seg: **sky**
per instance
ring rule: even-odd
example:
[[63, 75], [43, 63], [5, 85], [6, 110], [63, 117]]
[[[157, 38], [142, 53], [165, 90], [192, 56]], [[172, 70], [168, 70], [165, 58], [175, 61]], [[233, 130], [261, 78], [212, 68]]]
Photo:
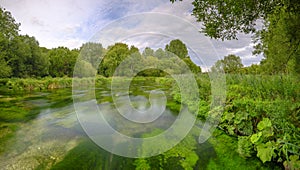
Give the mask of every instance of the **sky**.
[[[98, 41], [104, 45], [112, 45], [113, 41], [120, 41], [137, 47], [142, 50], [147, 46], [155, 49], [160, 48], [164, 48], [169, 41], [176, 38], [183, 39], [189, 49], [189, 54], [194, 62], [201, 66], [207, 66], [211, 65], [217, 60], [229, 54], [234, 54], [240, 56], [244, 65], [248, 66], [261, 60], [262, 56], [252, 56], [253, 44], [251, 41], [251, 36], [240, 34], [237, 40], [229, 41], [213, 40], [206, 37], [198, 31], [202, 27], [191, 14], [193, 7], [191, 0], [178, 1], [173, 4], [168, 0], [67, 0], [0, 0], [0, 5], [12, 13], [17, 22], [21, 23], [20, 30], [20, 34], [27, 34], [36, 38], [42, 47], [53, 48], [60, 46], [65, 46], [72, 49], [78, 48], [84, 43], [90, 41]], [[107, 41], [107, 44], [101, 41]]]

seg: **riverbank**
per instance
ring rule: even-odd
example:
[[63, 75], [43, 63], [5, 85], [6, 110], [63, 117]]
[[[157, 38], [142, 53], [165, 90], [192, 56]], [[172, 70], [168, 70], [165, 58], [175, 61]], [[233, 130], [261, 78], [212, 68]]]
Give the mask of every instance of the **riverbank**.
[[[58, 77], [56, 78], [47, 77], [43, 78], [8, 78], [0, 79], [0, 88], [7, 90], [20, 91], [35, 91], [50, 90], [54, 89], [71, 88], [73, 84], [72, 85], [73, 78], [69, 77]], [[134, 80], [139, 81], [145, 80], [146, 81], [152, 80], [154, 81], [158, 81], [162, 83], [170, 83], [171, 80], [169, 78], [161, 77], [135, 77]], [[101, 76], [96, 76], [95, 81], [96, 85], [102, 84], [107, 82], [111, 82], [112, 78], [110, 76], [109, 78]], [[93, 79], [95, 78], [76, 78], [76, 81], [80, 81], [80, 84], [89, 83], [94, 80]], [[129, 79], [130, 78], [124, 77], [115, 77], [116, 81], [128, 81]]]

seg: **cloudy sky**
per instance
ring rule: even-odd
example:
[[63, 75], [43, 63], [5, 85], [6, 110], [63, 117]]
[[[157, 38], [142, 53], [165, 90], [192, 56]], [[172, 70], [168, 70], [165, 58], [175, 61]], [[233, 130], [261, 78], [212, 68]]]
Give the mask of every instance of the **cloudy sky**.
[[[65, 46], [71, 48], [79, 48], [84, 42], [91, 41], [101, 41], [103, 45], [109, 45], [115, 41], [121, 41], [136, 46], [142, 50], [147, 46], [155, 49], [164, 47], [171, 39], [180, 38], [186, 43], [190, 50], [193, 61], [201, 66], [205, 61], [208, 66], [218, 58], [221, 58], [229, 54], [235, 54], [241, 57], [244, 65], [251, 65], [251, 63], [257, 63], [261, 60], [261, 56], [253, 56], [251, 39], [249, 35], [240, 35], [239, 40], [223, 42], [209, 39], [197, 31], [201, 28], [201, 24], [196, 22], [194, 17], [190, 15], [193, 8], [190, 0], [186, 0], [172, 4], [169, 0], [83, 0], [1, 0], [0, 5], [10, 11], [15, 19], [21, 24], [21, 34], [27, 34], [36, 37], [42, 47], [52, 48], [60, 46]], [[103, 39], [109, 39], [106, 44]], [[211, 59], [206, 61], [207, 57]]]

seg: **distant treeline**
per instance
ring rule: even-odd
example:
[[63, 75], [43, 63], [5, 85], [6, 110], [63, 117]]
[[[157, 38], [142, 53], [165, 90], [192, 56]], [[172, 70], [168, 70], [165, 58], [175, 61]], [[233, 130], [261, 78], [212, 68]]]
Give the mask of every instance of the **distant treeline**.
[[[11, 13], [0, 7], [0, 78], [30, 78], [53, 77], [73, 77], [73, 75], [80, 77], [84, 77], [98, 74], [106, 77], [110, 77], [114, 75], [121, 76], [131, 76], [138, 73], [138, 76], [165, 76], [169, 74], [185, 74], [190, 70], [194, 73], [201, 73], [201, 68], [192, 62], [188, 55], [188, 51], [186, 45], [178, 39], [172, 41], [166, 45], [164, 49], [160, 48], [156, 50], [146, 47], [141, 53], [137, 47], [117, 42], [106, 48], [101, 45], [103, 44], [90, 42], [83, 44], [79, 49], [71, 49], [64, 47], [59, 47], [51, 49], [40, 47], [38, 41], [32, 36], [19, 34], [19, 28], [20, 24], [16, 22]], [[227, 73], [258, 74], [297, 73], [297, 63], [295, 59], [288, 60], [288, 63], [275, 63], [282, 60], [273, 60], [266, 58], [261, 61], [258, 65], [254, 64], [248, 67], [244, 67], [239, 56], [229, 55], [216, 62], [210, 71], [223, 71]], [[123, 68], [115, 73], [116, 68], [122, 63]], [[143, 68], [151, 68], [147, 69], [142, 72]], [[278, 66], [284, 65], [283, 68]], [[76, 59], [80, 56], [80, 60]], [[74, 66], [76, 70], [74, 73]]]
[[[78, 49], [69, 49], [65, 47], [61, 47], [50, 49], [40, 47], [38, 41], [32, 36], [19, 34], [19, 28], [20, 24], [16, 22], [11, 13], [0, 7], [0, 78], [35, 78], [51, 76], [52, 77], [61, 77], [65, 76], [72, 77], [74, 69], [78, 56], [82, 56], [84, 60], [80, 60], [77, 64], [78, 71], [82, 71], [87, 73], [97, 71], [97, 73], [106, 77], [112, 76], [116, 67], [129, 56], [134, 55], [134, 57], [136, 68], [133, 68], [133, 65], [128, 66], [129, 70], [124, 70], [123, 77], [136, 70], [138, 64], [142, 67], [153, 65], [160, 65], [159, 68], [170, 68], [172, 69], [167, 71], [172, 74], [175, 73], [183, 73], [185, 72], [175, 59], [176, 57], [168, 55], [167, 51], [174, 54], [183, 60], [190, 68], [195, 73], [201, 72], [201, 69], [190, 60], [186, 46], [179, 40], [173, 40], [163, 49], [159, 49], [155, 51], [150, 48], [146, 48], [141, 54], [137, 48], [133, 46], [129, 47], [128, 45], [121, 43], [117, 43], [105, 49], [100, 43], [93, 43], [89, 42], [83, 45]], [[166, 73], [154, 67], [139, 74], [143, 76], [163, 76], [167, 74]], [[96, 62], [102, 60], [101, 64]], [[166, 66], [160, 66], [164, 64]]]

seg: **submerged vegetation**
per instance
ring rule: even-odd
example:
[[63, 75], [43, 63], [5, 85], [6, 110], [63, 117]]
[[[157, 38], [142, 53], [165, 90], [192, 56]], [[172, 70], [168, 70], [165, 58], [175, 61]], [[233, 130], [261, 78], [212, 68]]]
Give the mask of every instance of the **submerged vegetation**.
[[[299, 163], [298, 157], [300, 136], [299, 135], [299, 95], [300, 88], [297, 82], [300, 80], [296, 77], [240, 75], [227, 75], [227, 96], [225, 110], [218, 128], [214, 133], [212, 138], [207, 143], [199, 145], [197, 142], [197, 138], [200, 132], [201, 124], [195, 126], [188, 136], [178, 145], [166, 153], [151, 158], [141, 159], [132, 159], [122, 158], [108, 153], [85, 139], [78, 145], [52, 166], [55, 169], [63, 169], [67, 167], [81, 168], [86, 167], [94, 168], [99, 167], [114, 167], [114, 169], [155, 169], [159, 168], [170, 169], [176, 168], [183, 169], [217, 169], [221, 168], [230, 169], [255, 169], [259, 168], [268, 169], [278, 169], [292, 167], [291, 169], [298, 169]], [[32, 99], [45, 98], [34, 95], [28, 99], [24, 98], [28, 92], [17, 93], [12, 90], [12, 98], [6, 98], [11, 95], [2, 96], [1, 108], [8, 108], [1, 111], [1, 145], [5, 146], [9, 145], [6, 141], [12, 140], [15, 133], [28, 120], [33, 120], [43, 107], [37, 108], [33, 104], [31, 108], [25, 100]], [[171, 109], [175, 113], [179, 113], [180, 107], [179, 92], [174, 84], [174, 80], [167, 78], [151, 78], [135, 77], [130, 88], [134, 95], [148, 95], [143, 91], [138, 90], [144, 85], [152, 85], [165, 89], [168, 99], [167, 107]], [[204, 74], [197, 78], [201, 100], [199, 106], [199, 111], [197, 115], [200, 122], [204, 120], [208, 115], [211, 101], [210, 94], [210, 85], [208, 75]], [[68, 103], [72, 103], [71, 96], [71, 89], [67, 89], [57, 94], [57, 90], [51, 91], [47, 98], [53, 104], [44, 106], [45, 108], [52, 107], [63, 107]], [[108, 90], [111, 78], [102, 78], [98, 80], [97, 86]], [[105, 99], [98, 95], [98, 100], [100, 103], [113, 100], [108, 95]], [[144, 134], [145, 136], [158, 133], [154, 131]], [[120, 85], [125, 79], [118, 79]], [[106, 162], [109, 160], [113, 162]], [[76, 163], [79, 160], [83, 160]]]

